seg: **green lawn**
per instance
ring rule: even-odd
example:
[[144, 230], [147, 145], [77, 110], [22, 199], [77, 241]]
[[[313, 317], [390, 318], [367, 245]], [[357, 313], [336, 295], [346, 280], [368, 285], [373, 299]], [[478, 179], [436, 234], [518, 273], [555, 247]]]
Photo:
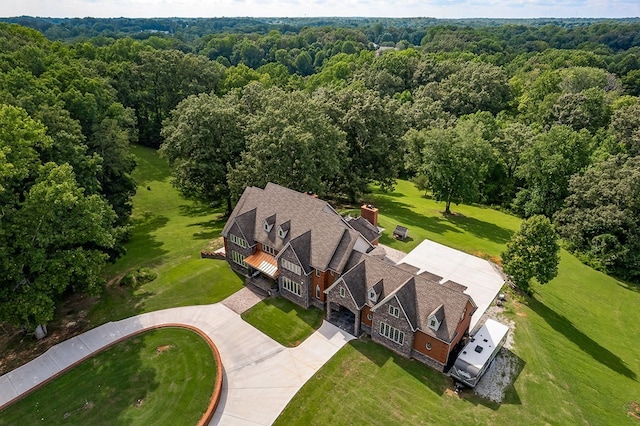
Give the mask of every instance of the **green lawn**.
[[183, 425], [196, 424], [208, 407], [215, 383], [216, 363], [212, 352], [207, 343], [194, 331], [176, 328], [166, 328], [148, 332], [124, 341], [88, 360], [64, 375], [4, 410], [0, 415], [0, 425], [64, 424], [69, 425], [111, 425], [116, 424], [139, 425]]
[[133, 236], [126, 246], [128, 253], [107, 269], [107, 277], [111, 280], [134, 268], [149, 267], [159, 275], [156, 280], [135, 288], [125, 288], [111, 284], [88, 316], [94, 325], [142, 313], [171, 307], [214, 303], [220, 301], [241, 288], [243, 280], [230, 269], [224, 260], [200, 259], [200, 250], [219, 237], [226, 219], [221, 216], [221, 211], [191, 201], [187, 201], [170, 185], [170, 168], [152, 149], [137, 146], [132, 148], [138, 163], [134, 176], [139, 188], [133, 200], [134, 209], [132, 217]]
[[[566, 425], [570, 424], [611, 425], [640, 425], [640, 412], [634, 411], [634, 403], [640, 403], [640, 351], [637, 343], [640, 339], [640, 287], [623, 283], [581, 264], [574, 256], [562, 251], [558, 277], [545, 286], [533, 285], [534, 297], [511, 299], [505, 313], [516, 325], [514, 354], [519, 363], [519, 373], [513, 386], [509, 388], [504, 402], [500, 405], [478, 398], [467, 390], [460, 398], [450, 392], [451, 380], [414, 361], [408, 361], [369, 341], [355, 341], [344, 347], [297, 394], [279, 418], [277, 424], [429, 424]], [[410, 183], [400, 181], [394, 194], [375, 193], [374, 201], [380, 209], [382, 227], [387, 227], [386, 236], [398, 222], [409, 227], [413, 240], [405, 243], [383, 237], [383, 242], [405, 251], [409, 250], [425, 237], [471, 253], [479, 252], [492, 256], [499, 255], [510, 233], [518, 227], [519, 219], [489, 209], [457, 205], [452, 210], [465, 216], [446, 218], [442, 216], [443, 205], [421, 197]]]
[[289, 347], [293, 347], [297, 346], [308, 337], [320, 326], [323, 316], [323, 311], [314, 308], [306, 309], [302, 308], [283, 298], [270, 298], [262, 301], [241, 315], [244, 320], [275, 340], [284, 346]]
[[[512, 233], [519, 228], [521, 219], [483, 206], [451, 205], [452, 215], [444, 215], [444, 204], [425, 197], [423, 193], [418, 191], [411, 182], [399, 180], [394, 192], [384, 192], [377, 190], [369, 197], [379, 210], [379, 225], [385, 229], [380, 242], [402, 251], [409, 252], [426, 238], [456, 249], [483, 257], [498, 257]], [[396, 225], [403, 225], [409, 229], [409, 238], [404, 241], [399, 241], [392, 238], [392, 233]]]

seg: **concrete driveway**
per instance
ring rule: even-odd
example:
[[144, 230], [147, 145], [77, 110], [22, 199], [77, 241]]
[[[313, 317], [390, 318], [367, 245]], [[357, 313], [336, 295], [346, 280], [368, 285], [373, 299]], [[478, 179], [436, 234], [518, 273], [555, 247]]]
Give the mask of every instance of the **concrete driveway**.
[[183, 324], [199, 328], [212, 339], [219, 351], [224, 370], [223, 391], [217, 410], [210, 424], [221, 425], [271, 425], [286, 405], [305, 382], [330, 358], [353, 337], [347, 333], [326, 322], [311, 336], [296, 348], [285, 348], [242, 320], [239, 315], [220, 303], [216, 304], [176, 308], [153, 312], [115, 322], [108, 323], [54, 346], [38, 358], [0, 377], [0, 407], [46, 380], [67, 367], [99, 350], [110, 343], [141, 330], [165, 324]]

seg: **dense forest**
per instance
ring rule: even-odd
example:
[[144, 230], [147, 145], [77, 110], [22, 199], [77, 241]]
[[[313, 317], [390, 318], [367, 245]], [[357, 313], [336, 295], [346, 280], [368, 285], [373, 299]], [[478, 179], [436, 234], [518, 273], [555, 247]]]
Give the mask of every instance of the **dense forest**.
[[445, 204], [447, 214], [453, 204], [478, 202], [509, 210], [523, 217], [546, 215], [569, 248], [593, 267], [636, 282], [640, 276], [640, 21], [458, 21], [379, 19], [334, 19], [261, 20], [251, 19], [189, 20], [171, 19], [61, 20], [22, 17], [10, 19], [38, 29], [0, 22], [0, 320], [30, 327], [51, 321], [56, 300], [66, 291], [100, 291], [102, 266], [122, 254], [135, 186], [130, 174], [136, 165], [127, 148], [134, 142], [158, 148], [174, 168], [174, 184], [187, 196], [230, 208], [245, 186], [275, 182], [300, 190], [352, 201], [364, 198], [371, 184], [390, 189], [397, 178], [407, 178]]

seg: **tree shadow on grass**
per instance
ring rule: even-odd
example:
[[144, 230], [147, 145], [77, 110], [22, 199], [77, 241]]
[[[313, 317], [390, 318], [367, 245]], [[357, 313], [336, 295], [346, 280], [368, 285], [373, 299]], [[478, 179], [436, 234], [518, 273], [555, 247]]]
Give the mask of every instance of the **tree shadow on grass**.
[[191, 204], [184, 204], [179, 206], [180, 215], [188, 217], [197, 217], [210, 215], [213, 211], [213, 209], [207, 205], [203, 203], [198, 202], [194, 202]]
[[[411, 235], [412, 229], [422, 229], [429, 232], [440, 234], [447, 232], [459, 233], [463, 232], [451, 225], [449, 221], [441, 217], [427, 216], [422, 215], [412, 210], [408, 204], [394, 202], [393, 204], [389, 204], [381, 210], [386, 217], [393, 221], [397, 221], [397, 224], [401, 224], [409, 229], [409, 235]], [[389, 229], [390, 233], [394, 229]]]
[[415, 360], [406, 358], [392, 351], [373, 341], [368, 337], [360, 337], [359, 339], [353, 340], [348, 343], [350, 345], [368, 359], [380, 368], [384, 368], [387, 364], [391, 362], [396, 365], [438, 395], [443, 396], [447, 387], [448, 380], [445, 375]]
[[382, 214], [388, 218], [393, 222], [397, 222], [409, 228], [409, 235], [411, 235], [412, 228], [418, 228], [430, 232], [442, 235], [446, 232], [460, 233], [466, 232], [479, 238], [491, 241], [498, 244], [505, 244], [511, 237], [513, 231], [495, 224], [472, 217], [460, 215], [446, 215], [442, 214], [437, 216], [430, 215], [426, 216], [419, 213], [420, 208], [412, 205], [400, 202], [397, 200], [387, 198], [388, 194], [376, 194], [382, 196], [376, 197], [376, 203]]
[[640, 292], [640, 283], [636, 283], [618, 278], [614, 277], [618, 285], [628, 290], [636, 292]]
[[136, 265], [142, 265], [149, 266], [146, 262], [157, 260], [168, 252], [162, 248], [163, 244], [152, 234], [157, 230], [166, 226], [169, 221], [169, 217], [148, 212], [144, 212], [141, 217], [137, 217], [132, 220], [132, 225], [133, 233], [132, 237], [125, 246], [127, 250], [127, 255], [122, 259], [131, 261]]
[[633, 380], [636, 380], [636, 373], [626, 366], [623, 360], [579, 330], [565, 317], [559, 314], [534, 298], [528, 302], [529, 307], [548, 323], [554, 330], [561, 333], [570, 341], [577, 345], [583, 351], [589, 355], [595, 360], [612, 370]]
[[442, 215], [449, 222], [454, 224], [458, 227], [473, 235], [483, 239], [489, 240], [495, 243], [504, 244], [511, 238], [513, 231], [489, 222], [482, 221], [475, 218], [461, 215]]
[[194, 233], [193, 236], [194, 239], [205, 240], [209, 240], [220, 237], [220, 235], [224, 226], [225, 222], [223, 219], [218, 218], [207, 221], [194, 223], [187, 225], [189, 227], [200, 227], [206, 229], [206, 230], [199, 231]]

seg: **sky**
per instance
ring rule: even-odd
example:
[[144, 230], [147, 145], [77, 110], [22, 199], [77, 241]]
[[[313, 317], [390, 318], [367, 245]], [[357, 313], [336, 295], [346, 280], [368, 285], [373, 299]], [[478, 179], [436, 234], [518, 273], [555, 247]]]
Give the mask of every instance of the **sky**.
[[0, 16], [7, 17], [24, 15], [46, 17], [130, 17], [134, 18], [167, 17], [322, 17], [344, 16], [375, 17], [494, 18], [568, 18], [572, 17], [601, 18], [640, 17], [640, 0], [403, 0], [210, 0], [0, 0]]

